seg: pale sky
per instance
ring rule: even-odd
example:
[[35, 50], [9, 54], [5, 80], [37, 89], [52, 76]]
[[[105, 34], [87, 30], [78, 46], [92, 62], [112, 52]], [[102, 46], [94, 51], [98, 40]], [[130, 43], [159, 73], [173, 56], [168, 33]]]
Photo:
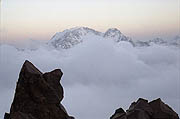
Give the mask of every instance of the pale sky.
[[29, 39], [40, 40], [48, 40], [57, 32], [62, 31], [65, 29], [74, 27], [79, 26], [84, 26], [92, 28], [99, 31], [105, 32], [109, 28], [117, 28], [124, 34], [131, 37], [136, 40], [141, 39], [150, 39], [156, 37], [160, 37], [167, 38], [172, 37], [179, 34], [179, 5], [179, 0], [29, 0], [1, 0], [1, 38], [5, 41], [20, 41]]

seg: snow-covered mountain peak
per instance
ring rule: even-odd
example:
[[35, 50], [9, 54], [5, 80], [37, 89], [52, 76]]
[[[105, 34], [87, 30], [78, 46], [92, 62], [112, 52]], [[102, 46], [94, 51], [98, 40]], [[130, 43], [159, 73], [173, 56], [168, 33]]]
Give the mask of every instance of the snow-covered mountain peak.
[[108, 29], [104, 34], [104, 37], [116, 38], [120, 38], [119, 37], [121, 34], [120, 30], [119, 30], [116, 28], [112, 28]]
[[173, 40], [165, 40], [161, 38], [156, 38], [152, 40], [140, 41], [134, 41], [129, 37], [128, 37], [123, 34], [116, 28], [112, 28], [108, 29], [105, 33], [103, 33], [87, 27], [73, 27], [75, 28], [68, 29], [61, 32], [56, 33], [47, 44], [55, 48], [66, 49], [68, 49], [72, 47], [85, 41], [96, 39], [99, 40], [99, 39], [110, 40], [114, 41], [116, 43], [120, 43], [118, 42], [125, 41], [130, 43], [135, 47], [146, 47], [156, 44], [154, 45], [173, 46], [180, 47], [180, 36], [176, 36]]
[[110, 28], [105, 32], [116, 32], [121, 34], [120, 30], [116, 28]]
[[68, 49], [84, 41], [84, 40], [91, 39], [102, 39], [113, 40], [114, 42], [127, 41], [134, 45], [132, 40], [130, 39], [132, 38], [127, 37], [120, 32], [121, 31], [116, 28], [112, 28], [108, 29], [105, 33], [100, 32], [90, 28], [86, 27], [73, 27], [75, 28], [68, 29], [61, 32], [56, 33], [48, 43], [49, 45], [54, 47], [57, 48]]
[[180, 35], [176, 35], [178, 36], [175, 36], [173, 40], [178, 40], [179, 42], [180, 38]]
[[171, 46], [180, 47], [180, 36], [177, 36], [173, 39], [165, 40], [161, 38], [158, 37], [152, 40], [144, 41], [137, 41], [133, 44], [135, 44], [135, 47], [145, 47], [150, 46], [156, 44], [156, 45]]
[[170, 43], [171, 45], [180, 46], [180, 35], [178, 35], [173, 38], [175, 39], [172, 39]]
[[97, 31], [96, 31], [93, 29], [86, 27], [76, 27], [72, 28], [62, 31], [68, 33], [78, 34], [82, 36], [87, 35], [85, 34], [91, 33], [96, 35], [100, 35], [101, 33]]
[[149, 40], [149, 43], [160, 44], [158, 45], [166, 44], [168, 42], [166, 41], [161, 38], [158, 37], [152, 40]]
[[139, 41], [139, 40], [135, 42], [135, 46], [138, 47], [146, 47], [150, 46], [154, 44], [159, 45], [168, 45], [168, 42], [164, 40], [161, 38], [158, 37], [151, 40], [145, 41]]
[[111, 28], [109, 29], [104, 33], [104, 37], [108, 39], [112, 39], [117, 42], [124, 41], [131, 41], [131, 38], [127, 37], [120, 32], [121, 31], [116, 28]]
[[64, 32], [59, 32], [55, 34], [49, 42], [48, 44], [49, 44], [56, 48], [61, 47], [59, 48], [67, 49], [72, 47], [73, 46], [82, 42], [84, 37], [88, 35], [96, 35], [101, 36], [102, 34], [103, 33], [94, 30], [87, 27], [76, 27], [69, 29], [62, 31]]

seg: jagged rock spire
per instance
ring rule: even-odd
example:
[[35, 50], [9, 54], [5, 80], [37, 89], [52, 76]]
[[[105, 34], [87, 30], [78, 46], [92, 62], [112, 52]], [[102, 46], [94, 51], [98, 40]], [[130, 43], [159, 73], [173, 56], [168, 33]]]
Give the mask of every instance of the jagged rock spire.
[[60, 80], [63, 74], [61, 70], [60, 69], [56, 69], [50, 72], [44, 73], [44, 74], [40, 71], [30, 62], [26, 60], [23, 65], [21, 69], [19, 77], [16, 88], [14, 99], [12, 105], [11, 104], [10, 114], [6, 113], [4, 118], [7, 119], [58, 119], [66, 119], [73, 118], [68, 115], [67, 112], [61, 102], [63, 98], [63, 88], [60, 83]]
[[117, 109], [114, 114], [109, 118], [111, 119], [179, 119], [179, 117], [177, 113], [171, 108], [166, 104], [159, 98], [148, 103], [148, 100], [147, 100], [140, 98], [139, 98], [137, 102], [133, 102], [130, 106], [128, 110], [126, 112], [121, 108]]

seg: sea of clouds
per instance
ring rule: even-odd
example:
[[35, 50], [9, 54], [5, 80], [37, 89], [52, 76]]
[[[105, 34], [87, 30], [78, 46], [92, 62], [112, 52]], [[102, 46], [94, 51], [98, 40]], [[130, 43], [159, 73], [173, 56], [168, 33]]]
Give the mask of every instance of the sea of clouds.
[[11, 45], [3, 44], [0, 45], [0, 118], [3, 118], [4, 112], [8, 112], [14, 96], [14, 92], [19, 73], [22, 65], [25, 60], [29, 60], [43, 72], [48, 72], [57, 68], [60, 68], [64, 74], [61, 81], [65, 92], [65, 97], [62, 103], [66, 108], [70, 115], [72, 115], [77, 119], [107, 119], [114, 113], [115, 109], [122, 107], [126, 110], [132, 101], [136, 101], [139, 97], [145, 98], [151, 101], [152, 100], [160, 97], [163, 101], [171, 106], [174, 110], [180, 114], [180, 58], [179, 53], [180, 49], [166, 46], [154, 45], [147, 47], [135, 48], [130, 43], [126, 42], [115, 43], [108, 40], [96, 40], [90, 39], [68, 50], [58, 50], [49, 48], [46, 46], [40, 46], [35, 50], [29, 50], [21, 51]]

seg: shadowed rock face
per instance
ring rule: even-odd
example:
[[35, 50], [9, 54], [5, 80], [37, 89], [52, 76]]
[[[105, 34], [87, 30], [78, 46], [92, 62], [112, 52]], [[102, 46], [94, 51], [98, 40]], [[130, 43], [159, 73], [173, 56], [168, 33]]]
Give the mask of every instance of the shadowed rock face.
[[68, 115], [63, 105], [59, 102], [61, 102], [63, 98], [63, 89], [60, 83], [60, 80], [63, 74], [60, 69], [53, 70], [52, 72], [44, 73], [44, 74], [36, 68], [33, 64], [28, 61], [25, 61], [20, 72], [19, 78], [17, 84], [14, 99], [11, 107], [9, 116], [6, 112], [5, 119], [65, 119], [74, 118], [69, 116]]
[[153, 119], [179, 119], [179, 118], [175, 111], [173, 111], [173, 109], [163, 102], [162, 101], [160, 98], [158, 99], [157, 99], [149, 103], [154, 112], [152, 116]]
[[[121, 108], [120, 108], [117, 110], [115, 112], [110, 118], [111, 119], [179, 119], [178, 114], [171, 108], [166, 104], [162, 102], [160, 98], [151, 102], [148, 103], [148, 100], [147, 100], [140, 98], [139, 98], [137, 102], [133, 102], [130, 106], [128, 110], [125, 113], [124, 110]], [[120, 110], [122, 111], [117, 111]]]
[[[44, 74], [36, 68], [33, 64], [28, 61], [25, 61], [20, 72], [19, 77], [16, 88], [14, 99], [12, 105], [11, 104], [10, 114], [6, 113], [5, 112], [4, 119], [74, 119], [74, 117], [69, 116], [67, 112], [61, 102], [63, 98], [63, 88], [60, 83], [61, 78], [63, 74], [60, 69], [57, 69], [50, 72], [44, 73]], [[121, 108], [117, 109], [114, 114], [109, 118], [111, 119], [179, 119], [178, 115], [173, 109], [163, 102], [160, 98], [151, 102], [147, 102], [149, 101], [144, 99], [140, 98], [139, 98], [137, 102], [133, 102], [130, 106], [128, 110], [126, 112]]]
[[120, 108], [116, 110], [114, 114], [109, 118], [111, 119], [127, 119], [126, 114], [126, 112], [121, 108]]

